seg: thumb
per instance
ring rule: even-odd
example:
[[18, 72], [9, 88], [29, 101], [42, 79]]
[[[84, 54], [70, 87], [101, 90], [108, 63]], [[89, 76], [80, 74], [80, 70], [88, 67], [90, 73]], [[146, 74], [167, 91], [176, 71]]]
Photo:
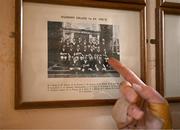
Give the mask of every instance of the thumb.
[[171, 118], [169, 108], [168, 102], [154, 89], [152, 87], [146, 86], [140, 86], [136, 84], [133, 84], [132, 86], [136, 92], [137, 92], [140, 97], [148, 102], [148, 107], [150, 111], [151, 111], [153, 115], [160, 119], [161, 119], [161, 120], [163, 124], [163, 128], [166, 129], [170, 129], [172, 127], [171, 124]]

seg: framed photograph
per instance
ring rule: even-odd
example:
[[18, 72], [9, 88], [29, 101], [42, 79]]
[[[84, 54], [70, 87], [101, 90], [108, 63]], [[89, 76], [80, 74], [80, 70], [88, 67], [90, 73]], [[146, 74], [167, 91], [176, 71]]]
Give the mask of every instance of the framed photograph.
[[119, 90], [119, 84], [122, 78], [116, 71], [112, 69], [108, 62], [109, 57], [113, 57], [121, 61], [128, 66], [139, 76], [146, 82], [146, 46], [145, 41], [146, 37], [145, 18], [145, 5], [135, 4], [125, 4], [124, 2], [116, 1], [107, 1], [81, 0], [72, 1], [68, 0], [63, 0], [59, 1], [55, 0], [50, 1], [44, 0], [16, 0], [16, 77], [15, 108], [18, 109], [34, 108], [55, 107], [93, 106], [96, 105], [108, 105], [113, 104], [120, 95]]
[[157, 0], [157, 5], [163, 7], [176, 8], [180, 8], [180, 0]]
[[179, 41], [180, 33], [180, 10], [178, 9], [174, 9], [166, 8], [164, 9], [160, 9], [158, 13], [157, 28], [157, 39], [159, 39], [156, 52], [157, 59], [156, 64], [157, 62], [156, 78], [157, 76], [157, 88], [160, 93], [170, 101], [174, 102], [179, 101], [180, 101], [180, 88], [179, 84], [180, 74], [180, 70], [179, 65], [180, 67], [180, 61], [179, 57], [180, 53], [180, 39]]

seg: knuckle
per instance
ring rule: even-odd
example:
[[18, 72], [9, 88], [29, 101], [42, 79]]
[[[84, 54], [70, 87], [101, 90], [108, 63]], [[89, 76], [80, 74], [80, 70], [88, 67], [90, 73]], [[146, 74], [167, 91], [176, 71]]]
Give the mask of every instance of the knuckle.
[[120, 84], [120, 86], [131, 86], [131, 84], [127, 81], [122, 81]]

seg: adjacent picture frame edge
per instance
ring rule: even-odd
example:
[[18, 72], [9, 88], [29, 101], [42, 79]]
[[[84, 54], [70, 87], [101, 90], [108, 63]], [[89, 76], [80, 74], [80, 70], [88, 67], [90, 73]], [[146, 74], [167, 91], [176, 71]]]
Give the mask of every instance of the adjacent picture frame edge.
[[[164, 86], [164, 15], [167, 14], [180, 15], [180, 9], [175, 8], [177, 7], [169, 6], [165, 6], [159, 7], [162, 6], [157, 3], [162, 3], [165, 1], [163, 0], [157, 0], [156, 17], [156, 37], [157, 41], [156, 48], [156, 88], [159, 93], [163, 96], [170, 102], [180, 102], [180, 96], [178, 97], [165, 97], [164, 91], [165, 93]], [[172, 8], [167, 8], [170, 7]]]
[[157, 0], [156, 2], [157, 6], [161, 7], [172, 8], [178, 8], [176, 9], [180, 8], [180, 3], [170, 2], [165, 1], [167, 0]]

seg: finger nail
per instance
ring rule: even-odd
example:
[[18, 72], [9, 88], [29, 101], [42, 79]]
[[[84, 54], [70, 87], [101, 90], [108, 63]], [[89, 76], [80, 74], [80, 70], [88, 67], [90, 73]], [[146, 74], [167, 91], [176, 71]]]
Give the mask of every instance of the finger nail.
[[137, 91], [141, 91], [142, 89], [142, 87], [141, 86], [137, 84], [133, 84], [132, 87]]

